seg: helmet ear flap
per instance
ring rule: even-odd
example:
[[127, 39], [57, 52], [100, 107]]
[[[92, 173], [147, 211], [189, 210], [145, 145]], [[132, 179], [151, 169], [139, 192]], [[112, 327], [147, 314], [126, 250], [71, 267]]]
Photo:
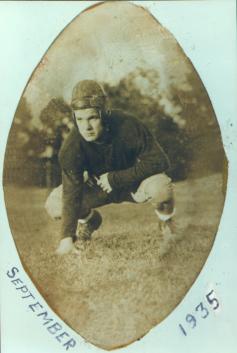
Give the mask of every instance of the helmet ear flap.
[[74, 126], [77, 127], [76, 118], [75, 113], [72, 109], [72, 118]]

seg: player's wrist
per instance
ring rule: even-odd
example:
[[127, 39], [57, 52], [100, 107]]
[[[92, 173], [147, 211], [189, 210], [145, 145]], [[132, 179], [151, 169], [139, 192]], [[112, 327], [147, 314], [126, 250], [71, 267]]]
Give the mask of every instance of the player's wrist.
[[108, 172], [107, 175], [107, 179], [109, 184], [111, 188], [112, 189], [116, 188], [116, 184], [114, 183], [113, 172]]

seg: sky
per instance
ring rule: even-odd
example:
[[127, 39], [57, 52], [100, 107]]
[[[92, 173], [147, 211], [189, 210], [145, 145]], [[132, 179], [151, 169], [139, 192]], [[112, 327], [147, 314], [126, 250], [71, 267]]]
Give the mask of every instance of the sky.
[[63, 97], [66, 101], [70, 102], [72, 89], [77, 82], [84, 79], [93, 79], [115, 85], [119, 80], [138, 67], [153, 68], [159, 71], [160, 81], [158, 90], [163, 91], [167, 90], [172, 79], [180, 86], [185, 86], [185, 76], [191, 69], [190, 64], [173, 36], [165, 29], [143, 8], [127, 2], [108, 2], [81, 13], [63, 30], [50, 47], [38, 65], [25, 91], [24, 95], [30, 105], [34, 118], [38, 117], [41, 111], [53, 97]]

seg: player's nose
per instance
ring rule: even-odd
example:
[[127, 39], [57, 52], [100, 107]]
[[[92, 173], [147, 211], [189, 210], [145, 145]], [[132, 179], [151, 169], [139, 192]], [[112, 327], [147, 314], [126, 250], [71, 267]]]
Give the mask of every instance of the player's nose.
[[89, 121], [87, 121], [85, 125], [85, 128], [87, 131], [92, 129], [92, 127]]

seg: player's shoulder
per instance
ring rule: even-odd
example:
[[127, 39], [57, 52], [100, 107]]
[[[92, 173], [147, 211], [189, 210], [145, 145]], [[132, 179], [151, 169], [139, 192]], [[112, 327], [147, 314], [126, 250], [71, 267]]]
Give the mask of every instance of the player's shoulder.
[[124, 111], [120, 109], [114, 109], [110, 111], [110, 115], [112, 119], [116, 119], [115, 120], [125, 124], [131, 122], [135, 122], [139, 120], [135, 117], [135, 116], [128, 112]]
[[143, 125], [141, 121], [131, 114], [122, 110], [116, 109], [114, 110], [112, 110], [110, 114], [111, 125], [118, 131], [124, 132], [125, 131], [131, 131], [135, 130]]
[[76, 127], [73, 127], [67, 137], [64, 141], [60, 149], [59, 154], [59, 159], [60, 163], [62, 166], [73, 161], [80, 152], [80, 137], [78, 131]]

